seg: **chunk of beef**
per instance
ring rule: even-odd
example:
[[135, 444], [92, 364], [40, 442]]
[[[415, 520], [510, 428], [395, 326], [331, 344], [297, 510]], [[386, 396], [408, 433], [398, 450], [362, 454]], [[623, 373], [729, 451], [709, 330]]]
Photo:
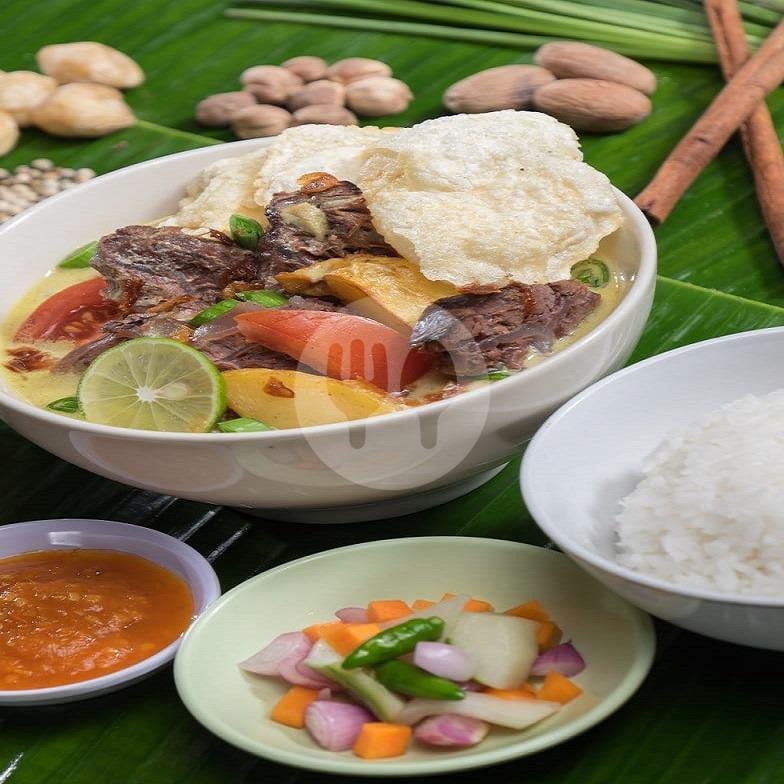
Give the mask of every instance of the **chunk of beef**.
[[54, 372], [82, 372], [99, 355], [108, 349], [129, 339], [139, 337], [168, 337], [186, 341], [191, 331], [187, 325], [169, 316], [150, 313], [146, 314], [131, 314], [123, 319], [109, 322], [103, 325], [101, 336], [95, 340], [78, 346], [60, 359], [54, 368]]
[[349, 181], [340, 181], [329, 175], [321, 175], [320, 179], [313, 179], [298, 191], [275, 194], [266, 210], [269, 226], [259, 248], [269, 287], [275, 285], [274, 275], [295, 270], [318, 261], [362, 252], [382, 256], [396, 256], [395, 252], [374, 229], [366, 202], [360, 190]]
[[258, 257], [253, 252], [240, 248], [219, 232], [213, 232], [208, 239], [187, 234], [177, 227], [156, 227], [131, 224], [101, 238], [91, 265], [107, 279], [107, 298], [119, 303], [122, 313], [141, 313], [152, 309], [156, 312], [169, 312], [184, 320], [221, 298], [223, 289], [233, 281], [259, 281]]
[[524, 285], [514, 284], [489, 294], [464, 294], [439, 300], [425, 310], [411, 335], [411, 345], [425, 349], [435, 357], [435, 366], [443, 372], [461, 377], [481, 375], [492, 369], [503, 368], [519, 371], [531, 346], [543, 351], [550, 348], [554, 340], [571, 332], [598, 304], [600, 297], [578, 281], [569, 279], [548, 284]]

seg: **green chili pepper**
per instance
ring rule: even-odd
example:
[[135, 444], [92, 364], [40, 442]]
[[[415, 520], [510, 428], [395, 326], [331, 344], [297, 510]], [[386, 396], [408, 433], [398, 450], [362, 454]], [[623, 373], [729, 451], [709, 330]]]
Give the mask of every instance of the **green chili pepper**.
[[379, 664], [413, 651], [419, 641], [435, 641], [440, 638], [444, 627], [444, 621], [436, 616], [428, 618], [414, 618], [387, 629], [374, 636], [358, 647], [347, 656], [343, 662], [342, 667], [348, 669]]
[[571, 276], [588, 286], [592, 288], [602, 288], [608, 285], [610, 278], [610, 273], [606, 264], [600, 260], [591, 258], [579, 262], [572, 266], [571, 271]]
[[217, 427], [221, 432], [232, 433], [255, 432], [273, 430], [276, 429], [260, 421], [250, 418], [237, 418], [217, 423]]
[[248, 290], [235, 293], [235, 298], [242, 301], [249, 302], [267, 307], [275, 307], [286, 304], [288, 301], [286, 297], [276, 292], [267, 290]]
[[85, 268], [90, 266], [90, 262], [96, 253], [98, 242], [94, 241], [76, 249], [69, 254], [58, 263], [58, 268], [68, 269]]
[[249, 250], [255, 250], [264, 231], [260, 223], [254, 219], [240, 214], [231, 214], [229, 221], [229, 227], [233, 240], [242, 247]]
[[218, 302], [201, 311], [192, 318], [189, 323], [192, 326], [197, 327], [202, 325], [223, 315], [233, 309], [238, 303], [232, 299], [226, 299]]
[[465, 698], [465, 692], [454, 682], [432, 675], [421, 669], [403, 661], [396, 660], [385, 662], [374, 668], [377, 680], [384, 686], [392, 691], [414, 697], [442, 700], [461, 700]]
[[476, 377], [476, 380], [484, 380], [492, 382], [503, 380], [513, 375], [512, 371], [500, 370], [493, 370], [481, 376]]
[[46, 405], [46, 409], [60, 413], [67, 413], [69, 414], [78, 412], [80, 407], [78, 398], [74, 396], [70, 396], [55, 400]]

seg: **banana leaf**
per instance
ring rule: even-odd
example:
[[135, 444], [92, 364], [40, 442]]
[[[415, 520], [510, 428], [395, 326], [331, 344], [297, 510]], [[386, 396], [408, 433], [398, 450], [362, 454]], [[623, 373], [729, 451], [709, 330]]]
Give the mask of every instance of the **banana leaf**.
[[[223, 18], [223, 5], [212, 0], [180, 0], [176, 3], [61, 0], [7, 0], [0, 9], [0, 69], [35, 68], [34, 53], [40, 46], [57, 41], [99, 40], [123, 49], [141, 62], [148, 80], [127, 97], [141, 121], [137, 127], [94, 141], [58, 140], [27, 130], [17, 151], [0, 159], [3, 168], [46, 156], [65, 166], [89, 166], [102, 173], [139, 161], [231, 138], [227, 131], [202, 129], [192, 120], [194, 103], [210, 93], [236, 89], [241, 69], [310, 52], [332, 60], [357, 54], [386, 60], [417, 95], [407, 113], [380, 122], [404, 125], [441, 114], [440, 95], [454, 81], [485, 67], [532, 60], [532, 51], [286, 24], [265, 25]], [[460, 782], [478, 782], [490, 775], [502, 782], [613, 784], [759, 784], [784, 778], [778, 731], [784, 689], [781, 656], [708, 641], [661, 623], [657, 664], [635, 699], [599, 727], [557, 749], [495, 768], [491, 773], [467, 772], [453, 778]], [[0, 479], [0, 523], [55, 517], [99, 517], [146, 524], [187, 540], [214, 563], [225, 590], [268, 567], [305, 554], [359, 541], [396, 536], [438, 534], [495, 537], [546, 545], [546, 540], [525, 510], [517, 484], [518, 460], [468, 497], [415, 516], [352, 526], [308, 526], [259, 521], [237, 512], [131, 489], [61, 462], [0, 425], [0, 448], [7, 457]], [[93, 784], [111, 781], [145, 784], [333, 781], [314, 773], [300, 773], [248, 756], [215, 739], [189, 716], [176, 696], [169, 669], [117, 694], [78, 704], [23, 711], [0, 710], [0, 781], [15, 784]], [[702, 175], [658, 234], [661, 261], [655, 308], [632, 361], [687, 343], [733, 332], [784, 324], [784, 276], [762, 226], [751, 179], [737, 144], [732, 143]], [[722, 86], [713, 67], [653, 63], [659, 82], [651, 118], [625, 134], [584, 138], [585, 157], [631, 196], [642, 187], [669, 150]], [[784, 100], [779, 90], [769, 101], [776, 121], [784, 122]], [[759, 673], [768, 674], [761, 689]]]

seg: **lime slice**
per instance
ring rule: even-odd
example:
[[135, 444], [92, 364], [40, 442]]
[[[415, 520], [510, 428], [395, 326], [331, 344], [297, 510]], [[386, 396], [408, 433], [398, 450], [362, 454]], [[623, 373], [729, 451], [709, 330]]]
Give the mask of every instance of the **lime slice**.
[[84, 416], [88, 422], [121, 427], [158, 431], [183, 432], [203, 432], [211, 430], [226, 409], [225, 383], [218, 369], [200, 352], [175, 340], [164, 338], [138, 338], [123, 343], [99, 355], [86, 370], [80, 383], [78, 394]]

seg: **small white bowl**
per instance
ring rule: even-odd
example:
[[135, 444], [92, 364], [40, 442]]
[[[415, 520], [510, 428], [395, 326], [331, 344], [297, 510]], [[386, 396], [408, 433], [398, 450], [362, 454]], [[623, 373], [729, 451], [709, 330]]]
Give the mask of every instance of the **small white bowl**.
[[[188, 631], [175, 661], [175, 680], [179, 694], [195, 718], [222, 739], [252, 754], [297, 767], [344, 775], [373, 776], [414, 776], [470, 769], [524, 756], [563, 742], [604, 719], [628, 700], [644, 679], [652, 663], [655, 640], [650, 619], [576, 568], [567, 558], [550, 550], [507, 541], [462, 537], [423, 537], [380, 541], [340, 548], [294, 561], [254, 577], [224, 595]], [[438, 598], [448, 591], [468, 594], [493, 602], [500, 610], [536, 598], [546, 607], [587, 661], [587, 668], [575, 679], [585, 692], [553, 716], [524, 731], [494, 729], [482, 743], [469, 749], [445, 750], [414, 744], [405, 756], [368, 762], [347, 751], [338, 753], [321, 749], [304, 730], [287, 728], [268, 719], [270, 709], [286, 690], [284, 683], [243, 673], [236, 664], [265, 646], [277, 635], [332, 618], [335, 610], [345, 606], [363, 606], [377, 598]]]
[[[170, 536], [152, 529], [113, 521], [78, 519], [56, 519], [11, 524], [0, 527], [0, 558], [7, 557], [33, 551], [60, 549], [102, 549], [131, 553], [147, 559], [169, 570], [183, 579], [190, 588], [194, 603], [194, 619], [219, 597], [221, 592], [217, 576], [209, 563], [190, 546]], [[0, 705], [7, 706], [49, 705], [74, 701], [115, 691], [148, 676], [172, 660], [180, 644], [181, 637], [165, 648], [138, 663], [112, 673], [81, 682], [46, 688], [23, 690], [0, 690]]]
[[614, 519], [621, 499], [633, 489], [641, 477], [643, 460], [673, 431], [746, 394], [762, 395], [784, 387], [784, 328], [772, 328], [705, 341], [650, 358], [596, 383], [558, 410], [539, 431], [527, 449], [521, 471], [521, 485], [525, 502], [536, 522], [553, 541], [587, 571], [634, 604], [681, 627], [722, 640], [762, 648], [784, 651], [784, 599], [688, 589], [620, 566], [614, 556]]
[[[549, 413], [581, 389], [624, 364], [638, 340], [650, 311], [655, 282], [657, 248], [648, 222], [630, 199], [615, 191], [626, 220], [621, 229], [603, 241], [599, 251], [633, 281], [617, 309], [587, 335], [546, 361], [502, 382], [421, 407], [366, 420], [298, 429], [240, 434], [156, 433], [91, 424], [39, 409], [20, 399], [0, 381], [0, 416], [18, 432], [54, 454], [92, 472], [136, 487], [208, 503], [240, 507], [272, 518], [324, 522], [377, 519], [415, 512], [460, 496], [491, 478], [525, 443]], [[43, 202], [0, 227], [0, 321], [27, 290], [72, 249], [124, 225], [149, 221], [174, 211], [184, 189], [198, 172], [217, 159], [247, 153], [270, 140], [253, 140], [214, 146], [157, 159], [108, 174]]]

